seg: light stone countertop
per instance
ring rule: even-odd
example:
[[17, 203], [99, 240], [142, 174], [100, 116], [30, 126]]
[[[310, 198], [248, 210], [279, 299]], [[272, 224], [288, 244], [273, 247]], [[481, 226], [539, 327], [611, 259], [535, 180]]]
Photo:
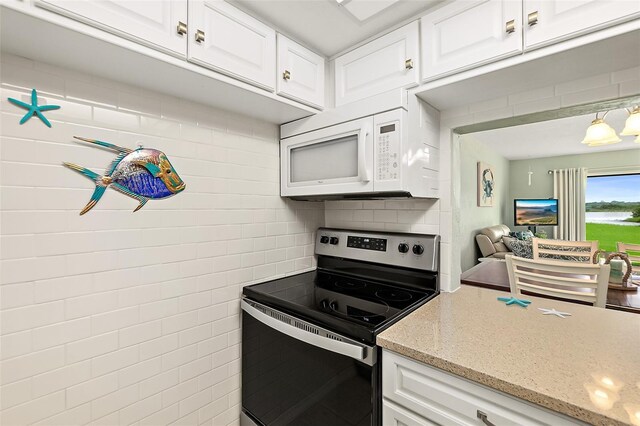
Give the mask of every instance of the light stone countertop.
[[[380, 334], [376, 340], [381, 347], [533, 403], [595, 425], [640, 424], [640, 315], [533, 297], [526, 297], [533, 302], [527, 309], [515, 305], [507, 306], [496, 299], [509, 294], [499, 291], [462, 285], [456, 293], [443, 293]], [[573, 314], [566, 319], [544, 314], [536, 308], [552, 308]]]

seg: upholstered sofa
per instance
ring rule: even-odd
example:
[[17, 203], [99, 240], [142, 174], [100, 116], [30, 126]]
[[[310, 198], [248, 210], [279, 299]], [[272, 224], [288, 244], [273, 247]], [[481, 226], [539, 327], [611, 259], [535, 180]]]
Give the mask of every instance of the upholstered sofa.
[[510, 229], [506, 225], [502, 224], [484, 228], [480, 230], [480, 233], [476, 235], [476, 240], [482, 255], [482, 258], [495, 259], [504, 259], [507, 254], [511, 253], [508, 247], [504, 244], [502, 240], [504, 236], [509, 236]]

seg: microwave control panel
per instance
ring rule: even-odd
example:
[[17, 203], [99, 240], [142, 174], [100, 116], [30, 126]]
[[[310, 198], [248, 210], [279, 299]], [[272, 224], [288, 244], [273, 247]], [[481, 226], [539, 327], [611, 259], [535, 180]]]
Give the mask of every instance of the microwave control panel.
[[375, 180], [380, 181], [388, 181], [397, 180], [400, 176], [400, 134], [401, 130], [399, 121], [392, 121], [377, 126], [376, 131], [376, 163], [375, 167], [376, 173]]

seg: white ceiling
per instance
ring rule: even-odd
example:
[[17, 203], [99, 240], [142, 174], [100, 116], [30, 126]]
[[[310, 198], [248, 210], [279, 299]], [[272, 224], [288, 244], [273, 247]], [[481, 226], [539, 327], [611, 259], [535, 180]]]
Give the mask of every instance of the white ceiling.
[[[616, 144], [602, 147], [589, 147], [579, 143], [583, 140], [587, 128], [595, 117], [595, 114], [585, 115], [497, 129], [474, 133], [470, 136], [510, 160], [526, 159], [619, 150], [640, 149], [640, 144], [633, 142], [635, 137], [629, 136], [621, 136], [622, 141]], [[606, 118], [606, 122], [619, 133], [623, 130], [628, 113], [623, 109], [611, 111]]]
[[[443, 0], [400, 0], [396, 1], [382, 0], [344, 0], [342, 7], [334, 0], [229, 0], [234, 4], [259, 19], [274, 26], [287, 35], [294, 38], [320, 54], [330, 57], [354, 45], [417, 15], [441, 2]], [[376, 13], [362, 22], [346, 9], [350, 9], [359, 16], [366, 16], [372, 13]]]

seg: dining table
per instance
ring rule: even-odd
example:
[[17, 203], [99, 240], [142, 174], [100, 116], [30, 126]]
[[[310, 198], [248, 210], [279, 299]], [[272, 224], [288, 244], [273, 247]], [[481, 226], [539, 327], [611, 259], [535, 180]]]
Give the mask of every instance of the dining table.
[[[461, 284], [481, 287], [508, 292], [510, 291], [509, 275], [505, 261], [497, 260], [488, 260], [480, 263], [462, 273], [460, 280]], [[640, 286], [635, 286], [634, 290], [621, 290], [612, 288], [608, 288], [607, 295], [606, 308], [636, 313], [640, 314]]]

